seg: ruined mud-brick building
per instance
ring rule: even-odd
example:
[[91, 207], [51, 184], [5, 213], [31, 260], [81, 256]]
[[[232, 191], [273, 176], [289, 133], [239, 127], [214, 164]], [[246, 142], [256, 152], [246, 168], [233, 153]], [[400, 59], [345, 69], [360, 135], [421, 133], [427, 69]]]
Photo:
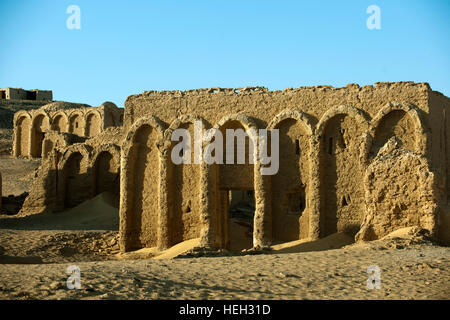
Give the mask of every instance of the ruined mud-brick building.
[[[231, 248], [235, 239], [230, 214], [235, 199], [246, 201], [247, 208], [254, 207], [252, 239], [247, 247], [264, 247], [274, 243], [308, 238], [312, 240], [342, 231], [356, 234], [356, 239], [367, 240], [376, 239], [398, 228], [409, 226], [421, 226], [444, 243], [450, 243], [450, 100], [424, 83], [401, 82], [397, 83], [377, 83], [373, 86], [348, 85], [344, 88], [322, 86], [270, 91], [264, 88], [213, 89], [161, 92], [150, 91], [131, 96], [125, 101], [124, 138], [121, 153], [120, 232], [122, 252], [147, 247], [166, 248], [187, 239], [200, 238], [202, 248]], [[224, 131], [228, 129], [278, 129], [280, 142], [280, 169], [274, 176], [261, 176], [259, 162], [242, 164], [173, 164], [170, 155], [175, 143], [171, 141], [171, 133], [178, 128], [188, 129], [193, 137], [194, 120], [202, 121], [204, 130], [215, 128]]]
[[83, 105], [64, 102], [53, 102], [42, 107], [36, 110], [21, 110], [15, 113], [14, 120], [13, 157], [46, 158], [55, 146], [65, 147], [77, 142], [82, 142], [86, 138], [93, 137], [101, 133], [106, 129], [110, 127], [121, 127], [123, 120], [123, 109], [118, 108], [114, 103], [106, 102], [98, 107], [91, 107], [87, 105]]
[[110, 127], [97, 135], [79, 142], [72, 143], [67, 137], [68, 133], [59, 133], [60, 138], [67, 138], [64, 143], [56, 144], [46, 157], [42, 159], [41, 165], [38, 169], [29, 194], [25, 200], [19, 214], [26, 215], [47, 212], [59, 212], [76, 206], [104, 192], [109, 192], [119, 198], [120, 168], [120, 147], [122, 139], [122, 127]]
[[114, 103], [106, 102], [98, 107], [62, 102], [53, 102], [35, 110], [21, 110], [14, 114], [14, 132], [13, 157], [43, 158], [41, 165], [38, 169], [29, 193], [21, 209], [20, 214], [31, 214], [45, 212], [55, 212], [74, 207], [83, 202], [103, 192], [108, 191], [118, 194], [119, 190], [120, 147], [122, 139], [123, 109], [119, 108]]

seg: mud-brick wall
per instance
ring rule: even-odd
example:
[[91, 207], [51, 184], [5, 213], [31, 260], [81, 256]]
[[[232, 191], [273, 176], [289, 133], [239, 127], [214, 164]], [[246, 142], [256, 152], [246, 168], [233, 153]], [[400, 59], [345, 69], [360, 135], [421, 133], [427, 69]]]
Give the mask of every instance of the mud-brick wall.
[[400, 149], [397, 140], [391, 139], [367, 169], [364, 179], [367, 210], [363, 226], [357, 238], [364, 240], [374, 240], [399, 228], [410, 226], [418, 226], [432, 231], [436, 235], [437, 198], [440, 193], [435, 175], [429, 171], [429, 165], [426, 158], [410, 150]]
[[169, 124], [179, 116], [187, 114], [192, 114], [200, 116], [212, 126], [225, 116], [237, 113], [242, 113], [259, 120], [258, 123], [262, 129], [278, 114], [285, 109], [297, 109], [309, 114], [318, 121], [327, 110], [340, 105], [354, 106], [362, 109], [372, 117], [386, 104], [393, 101], [408, 101], [428, 113], [428, 94], [430, 90], [428, 84], [420, 83], [378, 83], [373, 86], [367, 86], [349, 85], [343, 88], [334, 88], [329, 86], [305, 87], [280, 91], [269, 91], [264, 88], [244, 89], [201, 89], [197, 90], [161, 92], [149, 91], [142, 94], [130, 96], [125, 103], [125, 112], [124, 127], [127, 132], [134, 122], [139, 118], [153, 114], [163, 121]]
[[44, 158], [31, 187], [30, 192], [21, 209], [21, 214], [33, 214], [45, 212], [56, 212], [74, 207], [99, 194], [107, 191], [119, 196], [120, 148], [115, 144], [107, 143], [92, 145], [88, 143], [77, 143], [67, 146], [67, 142], [73, 135], [62, 133], [52, 133], [57, 139], [52, 141], [60, 143]]
[[82, 137], [88, 138], [97, 136], [109, 128], [114, 127], [122, 127], [122, 122], [123, 110], [118, 108], [112, 103], [106, 102], [99, 107], [86, 107], [68, 108], [68, 106], [74, 107], [76, 104], [61, 102], [57, 102], [46, 105], [38, 110], [27, 111], [23, 110], [17, 112], [14, 117], [14, 132], [13, 155], [16, 157], [24, 157], [41, 158], [43, 149], [43, 142], [47, 133], [51, 131], [69, 133]]
[[127, 166], [120, 168], [125, 171], [129, 178], [125, 186], [128, 192], [125, 196], [128, 204], [129, 216], [127, 228], [127, 232], [130, 237], [128, 245], [130, 248], [151, 247], [156, 246], [157, 238], [159, 206], [159, 166], [160, 166], [158, 149], [156, 147], [157, 133], [151, 126], [144, 126], [139, 129], [133, 142], [133, 146], [129, 151], [128, 155], [130, 160]]
[[360, 162], [358, 155], [361, 144], [361, 137], [367, 129], [363, 124], [356, 122], [351, 116], [340, 115], [330, 120], [322, 137], [320, 157], [321, 194], [322, 216], [321, 235], [326, 236], [336, 232], [341, 232], [346, 231], [352, 233], [356, 233], [359, 229], [365, 212], [364, 203], [364, 188], [362, 184], [364, 168]]
[[53, 100], [53, 98], [52, 91], [48, 90], [40, 90], [36, 91], [36, 100], [42, 101], [43, 100], [49, 101]]
[[[171, 223], [173, 227], [171, 235], [172, 244], [199, 237], [201, 226], [199, 222], [200, 216], [200, 195], [201, 166], [194, 163], [194, 148], [190, 148], [191, 164], [173, 164], [170, 160], [169, 165], [169, 185], [173, 186], [172, 202], [173, 200], [171, 219]], [[183, 124], [180, 128], [188, 130], [191, 136], [194, 137], [194, 128], [193, 124]], [[173, 147], [177, 143], [173, 143], [170, 149], [170, 154], [172, 154]]]
[[310, 194], [309, 176], [311, 171], [309, 160], [310, 152], [310, 137], [306, 129], [299, 123], [292, 119], [285, 119], [278, 124], [275, 128], [279, 130], [280, 145], [279, 170], [277, 174], [272, 177], [271, 185], [272, 191], [272, 211], [279, 214], [272, 214], [273, 232], [273, 238], [285, 241], [301, 239], [309, 237], [308, 218], [310, 207], [305, 195]]
[[433, 171], [437, 173], [438, 185], [445, 190], [442, 194], [442, 198], [438, 199], [439, 209], [438, 229], [439, 239], [442, 244], [450, 245], [450, 99], [439, 92], [432, 92], [429, 98], [429, 102], [432, 112], [430, 112], [430, 122], [432, 125], [432, 149]]
[[26, 99], [26, 91], [22, 89], [11, 88], [7, 88], [6, 91], [6, 98], [9, 99], [22, 100]]
[[[441, 140], [435, 139], [430, 124], [436, 116], [431, 117], [429, 103], [431, 90], [427, 84], [401, 83], [380, 83], [373, 86], [348, 85], [344, 88], [310, 87], [271, 92], [264, 88], [212, 89], [166, 92], [149, 92], [129, 97], [126, 102], [124, 131], [133, 133], [130, 137], [130, 152], [123, 152], [122, 163], [128, 170], [122, 181], [129, 184], [135, 174], [136, 149], [145, 142], [158, 148], [158, 157], [141, 166], [146, 170], [153, 170], [152, 175], [160, 179], [147, 179], [140, 185], [124, 190], [121, 213], [121, 235], [125, 237], [137, 228], [129, 227], [136, 221], [141, 221], [141, 233], [154, 233], [161, 244], [161, 238], [171, 238], [166, 243], [175, 243], [198, 235], [199, 230], [209, 230], [212, 241], [221, 242], [215, 235], [226, 233], [226, 227], [220, 217], [228, 199], [227, 190], [255, 190], [255, 203], [254, 246], [276, 240], [294, 240], [300, 238], [324, 236], [337, 231], [357, 232], [361, 226], [372, 198], [366, 192], [370, 186], [363, 183], [367, 168], [376, 158], [380, 150], [392, 137], [396, 137], [400, 148], [413, 152], [427, 160], [426, 166], [433, 171], [443, 150], [435, 151]], [[267, 179], [259, 174], [259, 164], [225, 165], [212, 166], [205, 171], [193, 165], [173, 166], [170, 162], [170, 148], [164, 147], [170, 130], [183, 127], [191, 128], [193, 119], [202, 119], [205, 129], [213, 127], [223, 130], [229, 127], [247, 129], [280, 128], [281, 166], [279, 173]], [[159, 185], [157, 204], [158, 216], [153, 217], [153, 223], [142, 224], [144, 209], [136, 206], [141, 198], [136, 192], [149, 193]], [[151, 141], [144, 137], [138, 137], [140, 121], [151, 118], [151, 127], [159, 132]], [[396, 157], [391, 166], [399, 166], [398, 172], [408, 169]], [[377, 174], [389, 181], [391, 173], [375, 170]], [[427, 189], [413, 193], [419, 197], [427, 196]], [[406, 213], [413, 204], [399, 205]], [[378, 235], [389, 230], [380, 228]], [[423, 182], [418, 181], [410, 192]], [[434, 228], [431, 223], [420, 222]], [[407, 223], [418, 222], [413, 219]]]

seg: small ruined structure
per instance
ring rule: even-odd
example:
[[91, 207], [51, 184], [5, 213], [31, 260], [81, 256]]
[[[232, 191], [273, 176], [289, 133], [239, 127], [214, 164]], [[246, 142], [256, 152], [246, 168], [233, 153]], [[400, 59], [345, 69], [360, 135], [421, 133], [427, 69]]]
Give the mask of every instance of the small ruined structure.
[[37, 90], [39, 89], [31, 90], [26, 90], [19, 88], [4, 88], [0, 90], [0, 99], [15, 100], [19, 100], [42, 101], [52, 101], [53, 97], [52, 95], [52, 91], [46, 90]]
[[120, 144], [122, 136], [120, 127], [111, 127], [94, 137], [86, 139], [82, 142], [78, 142], [71, 144], [55, 144], [47, 157], [42, 160], [42, 164], [38, 169], [29, 194], [22, 207], [20, 214], [32, 214], [46, 212], [57, 212], [74, 207], [99, 194], [107, 191], [119, 197], [120, 167]]
[[92, 137], [101, 133], [107, 128], [121, 126], [123, 121], [123, 109], [118, 108], [114, 103], [106, 102], [98, 107], [91, 107], [87, 105], [82, 105], [63, 102], [55, 102], [46, 105], [36, 110], [31, 110], [27, 111], [23, 110], [16, 112], [14, 116], [14, 126], [13, 157], [42, 158], [46, 158], [55, 146], [64, 147], [76, 142], [81, 142], [86, 138]]
[[[377, 83], [373, 86], [349, 85], [343, 89], [324, 86], [269, 91], [263, 87], [232, 89], [206, 89], [182, 91], [146, 92], [128, 97], [125, 104], [124, 134], [126, 138], [122, 144], [120, 208], [120, 242], [122, 252], [147, 247], [167, 248], [187, 239], [200, 238], [202, 248], [233, 248], [235, 234], [231, 220], [236, 199], [241, 200], [241, 207], [252, 209], [248, 222], [253, 240], [240, 249], [266, 247], [273, 243], [304, 239], [314, 240], [337, 232], [350, 232], [359, 240], [377, 239], [400, 227], [416, 225], [426, 229], [436, 238], [449, 242], [450, 211], [450, 123], [450, 100], [424, 83]], [[223, 132], [227, 129], [279, 129], [280, 168], [277, 174], [270, 176], [260, 175], [261, 163], [229, 164], [174, 164], [170, 157], [172, 148], [171, 133], [178, 128], [185, 128], [193, 135], [193, 122], [201, 120], [204, 130], [215, 128]]]

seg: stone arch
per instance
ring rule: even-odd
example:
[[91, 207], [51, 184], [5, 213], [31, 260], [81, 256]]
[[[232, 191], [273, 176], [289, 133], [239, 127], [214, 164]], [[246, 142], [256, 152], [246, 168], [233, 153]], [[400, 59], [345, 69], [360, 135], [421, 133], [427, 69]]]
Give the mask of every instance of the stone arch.
[[254, 130], [258, 130], [258, 126], [253, 118], [250, 117], [244, 114], [240, 113], [241, 114], [234, 114], [225, 116], [213, 127], [218, 129], [221, 127], [227, 122], [231, 121], [235, 121], [240, 122], [243, 127], [247, 130], [253, 129]]
[[51, 129], [58, 132], [68, 132], [69, 126], [69, 119], [66, 113], [62, 111], [60, 111], [53, 115], [52, 120]]
[[311, 138], [314, 132], [312, 121], [308, 115], [298, 110], [285, 110], [276, 116], [268, 125], [268, 130], [279, 129], [279, 169], [277, 173], [271, 177], [272, 234], [273, 240], [288, 241], [296, 240], [309, 237], [309, 212], [310, 210], [307, 199], [311, 196], [311, 187], [310, 180], [311, 166], [309, 156], [311, 152]]
[[69, 133], [72, 133], [80, 136], [84, 136], [85, 130], [85, 125], [83, 112], [79, 110], [74, 110], [69, 116]]
[[50, 118], [48, 114], [44, 111], [40, 111], [40, 112], [34, 115], [32, 122], [31, 134], [30, 139], [31, 143], [30, 144], [30, 153], [31, 157], [36, 158], [41, 158], [42, 156], [43, 142], [45, 138], [45, 134], [50, 128]]
[[90, 153], [92, 148], [82, 144], [75, 144], [68, 147], [62, 157], [58, 165], [58, 184], [57, 188], [62, 208], [71, 208], [76, 206], [87, 200], [91, 197], [91, 182], [89, 178], [90, 172], [89, 166], [90, 162]]
[[[207, 187], [201, 184], [202, 168], [201, 163], [195, 163], [194, 154], [194, 125], [198, 120], [202, 125], [203, 129], [207, 129], [207, 123], [201, 118], [197, 116], [188, 114], [177, 117], [170, 125], [165, 134], [164, 141], [164, 150], [167, 150], [169, 178], [169, 185], [168, 196], [172, 204], [171, 211], [170, 238], [171, 245], [187, 240], [201, 237], [202, 224], [201, 217], [202, 212], [201, 203], [201, 189]], [[171, 160], [173, 149], [179, 142], [171, 140], [173, 132], [178, 129], [184, 129], [188, 131], [190, 136], [190, 155], [191, 163], [184, 163], [176, 164]]]
[[362, 185], [364, 168], [364, 164], [358, 156], [365, 147], [360, 145], [365, 143], [365, 136], [368, 130], [369, 118], [365, 113], [354, 107], [340, 106], [327, 111], [319, 121], [316, 132], [320, 142], [319, 156], [320, 160], [319, 170], [320, 174], [321, 196], [320, 232], [323, 237], [336, 232], [348, 232], [355, 235], [359, 229], [364, 217], [364, 189]]
[[[222, 118], [214, 127], [222, 133], [223, 139], [223, 164], [217, 164], [217, 176], [218, 178], [216, 184], [218, 206], [216, 210], [217, 232], [220, 236], [220, 246], [232, 250], [239, 250], [253, 248], [253, 240], [255, 232], [256, 204], [257, 192], [263, 191], [255, 187], [258, 174], [256, 161], [252, 164], [249, 158], [252, 150], [249, 137], [245, 139], [245, 143], [244, 164], [236, 164], [237, 158], [236, 152], [237, 150], [237, 143], [235, 143], [235, 151], [234, 164], [226, 164], [226, 146], [227, 140], [226, 129], [241, 129], [247, 132], [254, 131], [257, 137], [258, 131], [258, 127], [255, 121], [251, 118], [244, 114], [232, 114]], [[258, 147], [257, 138], [253, 143], [256, 153]], [[245, 239], [243, 242], [238, 239]]]
[[364, 127], [369, 128], [370, 118], [365, 112], [358, 108], [350, 106], [341, 105], [330, 109], [324, 113], [317, 125], [316, 134], [317, 136], [322, 137], [325, 126], [330, 119], [338, 115], [347, 115], [353, 118], [358, 123]]
[[281, 122], [286, 119], [293, 119], [300, 123], [303, 126], [306, 133], [307, 134], [311, 136], [314, 132], [314, 128], [313, 121], [309, 115], [299, 110], [284, 110], [276, 116], [274, 118], [269, 124], [267, 127], [268, 130], [274, 129]]
[[373, 138], [372, 144], [370, 150], [371, 156], [375, 156], [379, 150], [391, 137], [395, 136], [401, 143], [403, 148], [411, 150], [423, 155], [426, 153], [427, 137], [424, 120], [418, 108], [412, 104], [408, 103], [402, 103], [390, 102], [384, 106], [372, 120], [370, 126], [370, 133]]
[[88, 137], [92, 137], [98, 134], [102, 131], [102, 126], [101, 128], [102, 122], [101, 120], [102, 118], [100, 114], [97, 110], [92, 110], [85, 114], [85, 131], [84, 136]]
[[161, 169], [161, 156], [159, 148], [163, 138], [164, 128], [164, 124], [158, 119], [152, 116], [148, 116], [137, 120], [130, 129], [122, 146], [121, 175], [122, 182], [120, 186], [121, 192], [121, 205], [120, 209], [121, 223], [120, 227], [121, 235], [124, 240], [121, 245], [124, 251], [145, 247], [155, 247], [157, 243], [159, 231], [159, 217], [161, 213], [160, 198], [159, 194]]
[[97, 149], [94, 150], [91, 159], [91, 167], [93, 171], [93, 196], [94, 196], [107, 191], [111, 192], [116, 195], [119, 195], [120, 181], [119, 177], [120, 173], [120, 148], [114, 144], [106, 144]]
[[14, 157], [30, 157], [30, 135], [32, 119], [31, 115], [27, 111], [22, 111], [15, 114], [15, 122], [14, 141]]

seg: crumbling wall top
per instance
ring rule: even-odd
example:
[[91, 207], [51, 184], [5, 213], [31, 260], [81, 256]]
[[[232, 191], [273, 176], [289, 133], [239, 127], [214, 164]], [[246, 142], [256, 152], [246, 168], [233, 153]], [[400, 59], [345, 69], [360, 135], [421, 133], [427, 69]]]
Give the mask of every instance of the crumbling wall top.
[[335, 91], [353, 89], [361, 91], [368, 90], [374, 90], [384, 88], [391, 88], [412, 86], [425, 91], [433, 91], [428, 83], [417, 83], [410, 81], [405, 81], [403, 82], [377, 82], [372, 85], [359, 86], [358, 84], [348, 84], [344, 87], [335, 87], [327, 85], [311, 86], [305, 86], [294, 88], [286, 88], [282, 90], [277, 90], [271, 91], [267, 88], [262, 86], [234, 88], [207, 88], [186, 90], [158, 91], [154, 90], [146, 91], [140, 94], [131, 95], [127, 99], [127, 101], [143, 97], [149, 97], [154, 98], [171, 96], [176, 97], [190, 96], [207, 95], [238, 95], [261, 94], [267, 94], [271, 95], [276, 94], [283, 94], [296, 93], [310, 91]]

